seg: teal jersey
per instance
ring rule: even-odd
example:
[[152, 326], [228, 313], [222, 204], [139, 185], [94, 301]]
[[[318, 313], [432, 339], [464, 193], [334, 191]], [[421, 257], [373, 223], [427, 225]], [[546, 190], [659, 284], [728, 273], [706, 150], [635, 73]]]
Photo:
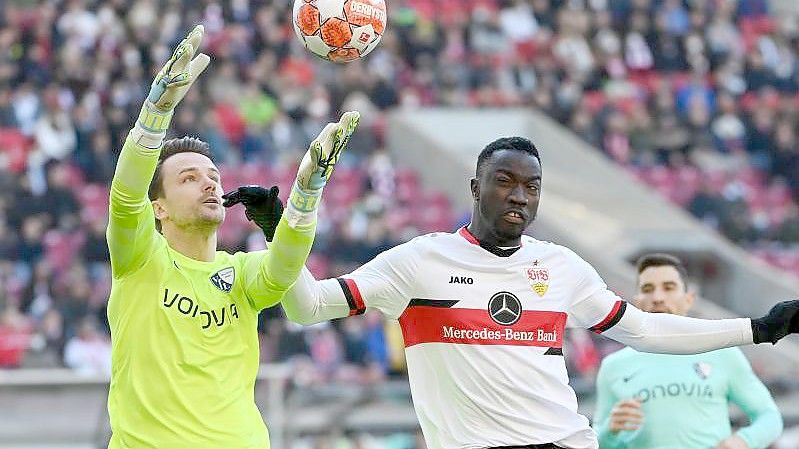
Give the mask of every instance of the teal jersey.
[[[736, 403], [751, 420], [751, 425], [736, 432], [752, 448], [766, 448], [782, 431], [782, 417], [768, 390], [754, 374], [748, 361], [738, 348], [728, 348], [695, 355], [676, 355], [645, 353], [626, 348], [604, 358], [597, 377], [597, 408], [594, 418], [594, 426], [602, 449], [711, 449], [732, 434], [729, 413], [729, 402]], [[611, 410], [618, 401], [635, 397], [641, 401], [644, 422], [638, 430], [612, 433], [609, 428]]]

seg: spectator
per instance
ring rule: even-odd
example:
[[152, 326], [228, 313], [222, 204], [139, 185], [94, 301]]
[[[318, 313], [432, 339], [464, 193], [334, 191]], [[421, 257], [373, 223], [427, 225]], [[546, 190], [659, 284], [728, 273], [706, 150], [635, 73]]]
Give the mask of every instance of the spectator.
[[81, 374], [90, 375], [96, 374], [110, 376], [111, 372], [111, 345], [108, 336], [101, 334], [93, 317], [85, 317], [80, 322], [76, 335], [67, 342], [64, 351], [64, 360], [67, 367], [71, 368]]
[[30, 262], [35, 263], [43, 257], [44, 253], [44, 248], [42, 243], [46, 225], [44, 220], [37, 216], [32, 216], [25, 219], [22, 224], [21, 233], [21, 237], [19, 240], [14, 254], [19, 261]]
[[29, 346], [32, 334], [30, 324], [27, 318], [23, 315], [14, 307], [9, 305], [5, 307], [4, 311], [0, 315], [0, 368], [16, 368], [20, 366], [24, 358], [25, 353]]
[[100, 265], [107, 264], [110, 259], [106, 236], [106, 231], [107, 221], [105, 217], [100, 218], [95, 218], [89, 225], [89, 233], [81, 252], [82, 256], [88, 263]]
[[87, 182], [102, 184], [109, 184], [113, 176], [114, 169], [116, 164], [116, 157], [113, 151], [113, 146], [110, 134], [105, 130], [98, 130], [91, 138], [91, 142], [89, 146], [89, 150], [78, 163], [86, 177]]
[[52, 163], [47, 171], [47, 182], [46, 189], [37, 201], [40, 202], [46, 212], [50, 217], [50, 224], [66, 228], [77, 224], [80, 206], [71, 187], [71, 182], [68, 166], [64, 163]]
[[16, 248], [14, 233], [7, 226], [5, 218], [0, 215], [0, 260], [11, 260], [14, 256], [14, 251]]
[[36, 151], [31, 154], [31, 162], [35, 165], [42, 164], [52, 159], [62, 160], [68, 157], [75, 148], [76, 142], [76, 130], [69, 115], [66, 110], [63, 103], [67, 102], [65, 92], [60, 90], [57, 86], [50, 86], [43, 92], [44, 109], [36, 124], [34, 134], [36, 142]]
[[19, 127], [12, 104], [12, 95], [13, 91], [9, 88], [0, 86], [0, 128], [17, 128]]

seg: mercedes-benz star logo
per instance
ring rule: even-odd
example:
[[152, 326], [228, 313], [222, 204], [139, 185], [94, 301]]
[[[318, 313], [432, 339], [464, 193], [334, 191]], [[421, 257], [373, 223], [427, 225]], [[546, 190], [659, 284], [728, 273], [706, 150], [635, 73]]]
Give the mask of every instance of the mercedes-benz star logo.
[[522, 310], [521, 302], [514, 294], [507, 292], [500, 292], [493, 295], [490, 299], [488, 305], [488, 312], [492, 319], [499, 324], [509, 326], [514, 324], [521, 318]]

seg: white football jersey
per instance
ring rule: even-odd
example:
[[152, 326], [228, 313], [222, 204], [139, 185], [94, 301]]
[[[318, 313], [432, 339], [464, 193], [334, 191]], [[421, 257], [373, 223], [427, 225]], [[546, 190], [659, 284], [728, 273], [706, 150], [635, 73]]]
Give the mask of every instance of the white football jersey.
[[[592, 267], [573, 252], [565, 247], [523, 236], [521, 248], [510, 250], [482, 245], [464, 227], [455, 233], [434, 233], [419, 237], [385, 252], [339, 281], [353, 314], [362, 313], [368, 307], [377, 308], [390, 318], [399, 320], [405, 341], [408, 372], [414, 405], [429, 449], [464, 449], [554, 443], [564, 448], [595, 449], [598, 444], [586, 418], [577, 413], [577, 397], [569, 384], [562, 350], [564, 329], [567, 325], [590, 328], [598, 333], [614, 325], [623, 315], [626, 304], [610, 291]], [[574, 316], [572, 306], [582, 301], [596, 301], [592, 316]]]

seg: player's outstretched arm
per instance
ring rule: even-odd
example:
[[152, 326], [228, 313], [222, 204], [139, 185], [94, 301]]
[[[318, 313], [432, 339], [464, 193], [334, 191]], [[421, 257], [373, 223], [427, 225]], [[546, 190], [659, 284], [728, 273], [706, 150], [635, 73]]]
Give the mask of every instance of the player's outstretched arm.
[[351, 306], [352, 298], [348, 298], [343, 287], [337, 279], [316, 280], [314, 276], [307, 268], [303, 268], [299, 278], [292, 288], [287, 292], [282, 302], [287, 318], [293, 322], [304, 325], [309, 325], [329, 320], [346, 317], [354, 314], [355, 309]]
[[395, 319], [401, 315], [415, 293], [415, 286], [418, 281], [420, 261], [425, 259], [425, 253], [419, 250], [416, 239], [387, 250], [354, 271], [339, 278], [317, 281], [308, 269], [304, 269], [296, 283], [286, 294], [282, 302], [287, 317], [294, 322], [307, 325], [327, 320], [366, 313], [367, 307], [378, 310], [387, 317]]
[[565, 251], [565, 255], [573, 262], [574, 271], [579, 277], [575, 287], [574, 301], [569, 310], [570, 319], [579, 326], [589, 329], [643, 352], [679, 354], [695, 354], [729, 347], [768, 342], [775, 343], [790, 333], [799, 333], [799, 300], [781, 302], [773, 307], [766, 316], [754, 319], [742, 318], [708, 320], [662, 313], [646, 313], [625, 302], [609, 289], [593, 267], [571, 251]]
[[202, 41], [203, 27], [198, 24], [177, 47], [171, 57], [157, 75], [135, 125], [126, 139], [117, 164], [111, 186], [107, 235], [113, 275], [119, 277], [138, 268], [146, 259], [153, 244], [156, 231], [153, 212], [148, 197], [148, 189], [154, 174], [163, 140], [172, 117], [173, 109], [185, 95], [191, 85], [208, 65], [210, 59], [207, 55], [201, 54], [194, 56]]
[[600, 290], [584, 300], [574, 305], [570, 313], [580, 325], [593, 330], [642, 352], [681, 354], [695, 354], [729, 347], [768, 342], [775, 343], [786, 335], [799, 332], [799, 301], [786, 301], [775, 305], [767, 315], [761, 318], [703, 319], [660, 313], [646, 313], [622, 301], [613, 293], [607, 290]]
[[268, 307], [278, 302], [297, 279], [311, 250], [316, 229], [318, 207], [322, 192], [359, 121], [359, 112], [345, 112], [338, 122], [328, 124], [311, 144], [300, 165], [285, 212], [277, 196], [277, 188], [265, 189], [258, 186], [244, 186], [225, 195], [225, 206], [230, 207], [240, 202], [244, 204], [247, 217], [261, 228], [267, 240], [272, 242], [257, 266], [257, 272], [247, 274], [247, 293], [258, 309]]

